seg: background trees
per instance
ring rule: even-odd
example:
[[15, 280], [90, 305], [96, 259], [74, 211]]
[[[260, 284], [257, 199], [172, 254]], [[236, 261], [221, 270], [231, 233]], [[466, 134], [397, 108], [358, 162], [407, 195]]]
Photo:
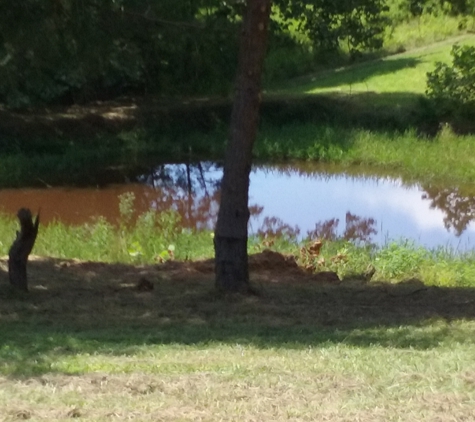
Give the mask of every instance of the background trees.
[[29, 0], [13, 3], [4, 0], [0, 3], [0, 101], [15, 107], [41, 102], [77, 102], [116, 96], [129, 93], [160, 93], [165, 94], [207, 92], [212, 84], [214, 89], [228, 89], [229, 74], [234, 72], [236, 57], [236, 23], [233, 19], [234, 9], [225, 3], [211, 0], [152, 1], [148, 0]]
[[384, 29], [384, 25], [388, 23], [388, 18], [381, 13], [388, 10], [385, 0], [275, 0], [278, 12], [276, 21], [282, 32], [293, 23], [297, 22], [297, 30], [310, 40], [316, 52], [337, 52], [342, 43], [347, 46], [349, 54], [353, 56], [362, 49], [373, 49], [382, 47], [382, 36]]
[[[0, 101], [16, 108], [36, 103], [70, 103], [109, 98], [127, 94], [190, 95], [208, 93], [229, 93], [236, 70], [238, 45], [237, 31], [243, 6], [242, 2], [223, 0], [84, 0], [27, 0], [20, 2], [0, 1]], [[270, 48], [276, 58], [282, 50], [280, 64], [284, 66], [290, 49], [295, 55], [303, 45], [310, 62], [320, 61], [323, 56], [343, 50], [354, 60], [360, 52], [380, 48], [382, 44], [384, 28], [388, 22], [387, 5], [395, 1], [406, 4], [408, 0], [276, 0], [272, 10], [270, 30], [271, 41]], [[274, 62], [268, 65], [268, 75], [278, 74]]]

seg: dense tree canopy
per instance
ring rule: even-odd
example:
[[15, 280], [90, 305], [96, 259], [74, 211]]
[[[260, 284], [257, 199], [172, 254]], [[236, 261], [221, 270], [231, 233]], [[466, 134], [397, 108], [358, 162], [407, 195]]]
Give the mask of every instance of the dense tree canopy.
[[27, 0], [20, 2], [0, 1], [0, 99], [14, 106], [20, 106], [31, 102], [59, 100], [70, 101], [79, 101], [102, 96], [112, 96], [133, 91], [160, 93], [171, 93], [187, 90], [192, 92], [208, 90], [210, 82], [215, 86], [228, 80], [234, 70], [236, 57], [235, 40], [237, 33], [233, 19], [234, 9], [221, 2], [210, 0], [155, 1], [143, 0]]
[[351, 54], [362, 48], [378, 48], [382, 46], [382, 35], [387, 19], [382, 13], [388, 9], [385, 0], [275, 0], [285, 29], [291, 22], [298, 22], [298, 30], [302, 32], [310, 39], [317, 50], [330, 51], [337, 51], [341, 42], [345, 42], [349, 48]]
[[[60, 102], [72, 103], [133, 93], [170, 94], [193, 94], [207, 92], [229, 92], [236, 69], [238, 25], [240, 21], [243, 3], [235, 0], [95, 0], [26, 0], [19, 2], [0, 0], [0, 101], [16, 107], [37, 103]], [[294, 45], [304, 42], [311, 46], [314, 54], [338, 50], [343, 44], [352, 55], [360, 49], [377, 48], [381, 46], [385, 19], [381, 13], [386, 9], [385, 0], [276, 0], [272, 12], [271, 49], [283, 42]]]

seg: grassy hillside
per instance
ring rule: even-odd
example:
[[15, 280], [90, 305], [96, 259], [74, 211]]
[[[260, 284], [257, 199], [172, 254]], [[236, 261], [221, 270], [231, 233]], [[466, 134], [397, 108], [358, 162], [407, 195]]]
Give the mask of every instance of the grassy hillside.
[[453, 44], [475, 45], [475, 35], [470, 34], [453, 38], [427, 46], [422, 47], [403, 53], [372, 61], [313, 74], [290, 81], [271, 91], [276, 93], [293, 95], [304, 94], [316, 94], [333, 92], [350, 95], [360, 93], [407, 93], [424, 94], [426, 86], [426, 73], [433, 70], [437, 61], [450, 63], [451, 59], [450, 52]]

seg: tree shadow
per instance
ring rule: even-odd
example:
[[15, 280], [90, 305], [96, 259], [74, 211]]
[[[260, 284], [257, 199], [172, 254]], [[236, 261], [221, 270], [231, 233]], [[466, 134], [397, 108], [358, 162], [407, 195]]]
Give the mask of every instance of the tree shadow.
[[[0, 359], [4, 366], [4, 373], [17, 377], [55, 372], [54, 363], [60, 356], [90, 353], [115, 355], [134, 354], [140, 346], [166, 344], [203, 345], [213, 343], [239, 344], [262, 348], [303, 348], [341, 343], [363, 347], [379, 346], [396, 348], [429, 349], [446, 342], [474, 343], [474, 338], [467, 334], [472, 330], [475, 317], [475, 289], [427, 287], [415, 279], [396, 285], [384, 283], [364, 283], [355, 276], [338, 284], [325, 281], [296, 267], [276, 266], [275, 262], [251, 262], [252, 280], [262, 293], [259, 297], [232, 296], [220, 298], [213, 290], [212, 261], [193, 263], [170, 262], [159, 266], [142, 267], [49, 259], [30, 261], [30, 294], [18, 294], [7, 288], [6, 273], [0, 271], [0, 304], [2, 311], [0, 317]], [[154, 289], [141, 289], [139, 281], [145, 278], [152, 283]]]
[[360, 83], [364, 83], [368, 78], [394, 73], [403, 69], [416, 67], [421, 61], [415, 58], [400, 58], [388, 60], [377, 60], [331, 70], [325, 71], [312, 75], [308, 75], [296, 79], [289, 83], [289, 87], [291, 87], [293, 92], [304, 93], [310, 90], [321, 89], [325, 89]]
[[[232, 97], [207, 97], [187, 99], [165, 99], [158, 97], [130, 97], [111, 101], [66, 107], [37, 108], [22, 112], [0, 109], [0, 151], [5, 152], [18, 152], [18, 140], [24, 141], [31, 153], [60, 151], [72, 141], [79, 141], [82, 146], [97, 146], [97, 136], [102, 136], [105, 143], [109, 137], [128, 131], [142, 130], [155, 137], [174, 136], [179, 148], [180, 139], [183, 135], [198, 132], [211, 132], [228, 127], [231, 113]], [[415, 110], [420, 110], [422, 95], [412, 92], [377, 93], [369, 91], [344, 94], [333, 92], [322, 94], [304, 94], [304, 87], [301, 94], [266, 94], [263, 98], [261, 110], [261, 120], [275, 123], [279, 126], [297, 121], [318, 122], [335, 121], [353, 126], [366, 126], [370, 120], [377, 123], [371, 127], [387, 130], [394, 127], [387, 115], [398, 115], [398, 128], [413, 127], [423, 117], [427, 121], [427, 116], [413, 116]], [[309, 79], [312, 88], [330, 88], [335, 85], [361, 82], [372, 75], [388, 73], [417, 63], [416, 59], [397, 59], [375, 64], [366, 64], [341, 71], [333, 70], [334, 78]], [[366, 113], [371, 113], [371, 118], [360, 120]], [[119, 140], [115, 139], [116, 147]]]
[[[262, 103], [261, 119], [264, 125], [269, 125], [279, 127], [295, 123], [304, 124], [327, 125], [350, 129], [364, 129], [381, 132], [389, 132], [393, 131], [402, 132], [412, 129], [426, 136], [433, 136], [441, 129], [439, 120], [432, 111], [424, 106], [423, 96], [410, 92], [383, 93], [367, 92], [356, 92], [349, 94], [334, 93], [320, 94], [311, 94], [296, 96], [278, 96], [270, 97]], [[455, 132], [458, 127], [454, 127]]]

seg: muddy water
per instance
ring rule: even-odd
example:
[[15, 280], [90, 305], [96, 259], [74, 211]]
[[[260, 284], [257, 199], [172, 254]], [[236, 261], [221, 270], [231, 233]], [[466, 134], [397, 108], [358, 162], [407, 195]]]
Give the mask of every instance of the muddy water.
[[[398, 179], [372, 177], [361, 175], [350, 175], [340, 169], [305, 164], [298, 166], [256, 166], [251, 173], [250, 200], [251, 209], [250, 232], [255, 233], [282, 233], [303, 238], [308, 235], [330, 237], [341, 236], [358, 241], [369, 240], [382, 245], [390, 239], [406, 238], [428, 247], [449, 246], [463, 250], [470, 249], [475, 241], [475, 193], [467, 189], [414, 185], [408, 186]], [[0, 209], [13, 215], [21, 207], [29, 207], [34, 211], [41, 209], [42, 222], [47, 224], [55, 220], [68, 224], [80, 224], [90, 221], [94, 217], [103, 216], [114, 224], [119, 218], [119, 195], [128, 192], [135, 193], [135, 213], [142, 213], [152, 208], [158, 210], [175, 209], [182, 215], [184, 227], [194, 228], [212, 228], [217, 214], [219, 199], [219, 186], [222, 173], [220, 168], [210, 162], [193, 165], [164, 165], [151, 169], [149, 173], [139, 176], [136, 182], [102, 188], [76, 189], [57, 188], [0, 190]]]

